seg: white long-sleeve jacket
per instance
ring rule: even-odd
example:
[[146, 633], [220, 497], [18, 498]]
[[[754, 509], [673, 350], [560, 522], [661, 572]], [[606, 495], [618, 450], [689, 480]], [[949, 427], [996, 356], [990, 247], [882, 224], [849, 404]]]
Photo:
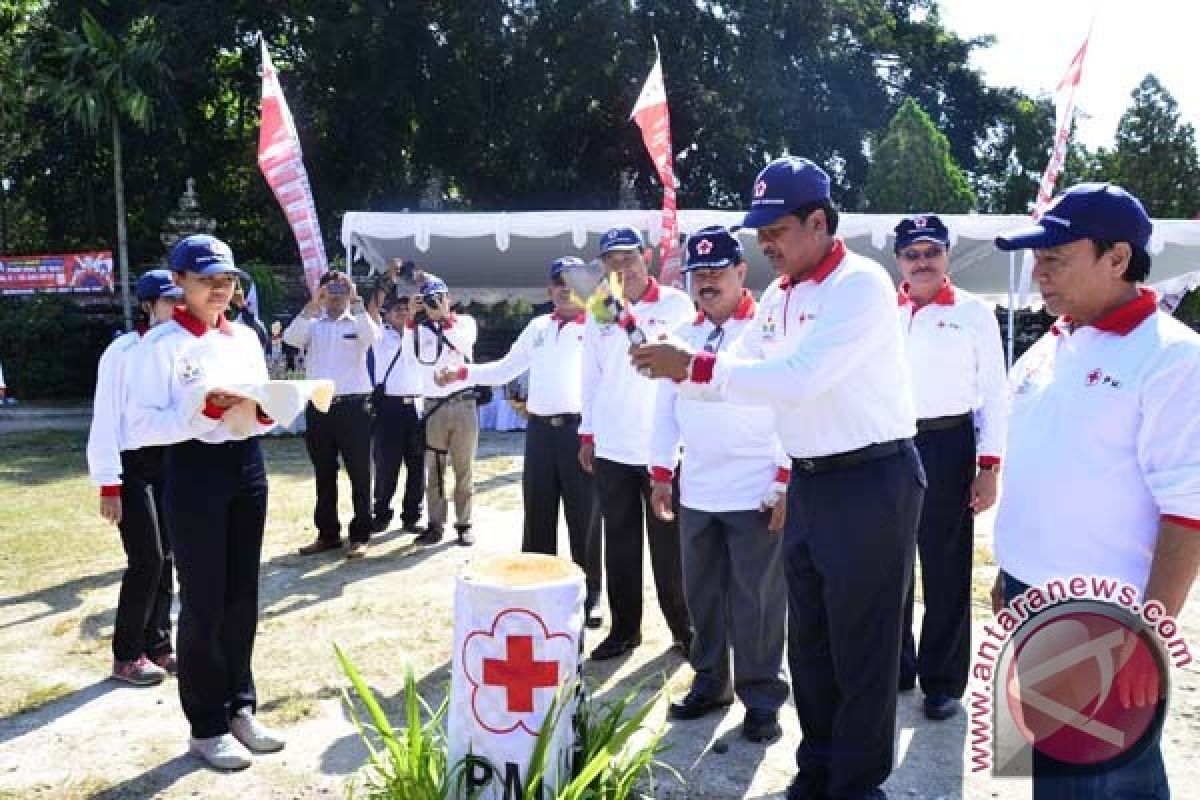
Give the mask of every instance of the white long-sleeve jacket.
[[267, 383], [268, 377], [263, 351], [256, 335], [250, 328], [221, 319], [219, 328], [212, 328], [184, 311], [178, 309], [174, 319], [152, 329], [132, 352], [127, 367], [128, 418], [127, 431], [129, 438], [140, 446], [175, 444], [193, 439], [208, 443], [223, 443], [265, 433], [274, 427], [274, 422], [260, 415], [251, 430], [235, 432], [224, 420], [220, 410], [207, 406], [203, 399], [208, 391], [245, 384]]
[[91, 422], [86, 450], [89, 474], [92, 481], [104, 493], [112, 494], [114, 489], [122, 484], [121, 451], [138, 448], [130, 441], [126, 428], [126, 370], [131, 351], [139, 345], [143, 335], [137, 332], [129, 332], [117, 338], [106, 348], [99, 361]]
[[[630, 344], [626, 332], [617, 324], [599, 325], [589, 316], [585, 327], [583, 357], [583, 402], [582, 419], [579, 430], [581, 437], [592, 437], [597, 457], [628, 465], [648, 466], [650, 459], [650, 438], [656, 395], [655, 381], [640, 375], [632, 365], [628, 351]], [[662, 340], [695, 316], [695, 308], [688, 295], [674, 288], [661, 286], [653, 279], [640, 301], [632, 304], [632, 311], [639, 326], [651, 342]]]

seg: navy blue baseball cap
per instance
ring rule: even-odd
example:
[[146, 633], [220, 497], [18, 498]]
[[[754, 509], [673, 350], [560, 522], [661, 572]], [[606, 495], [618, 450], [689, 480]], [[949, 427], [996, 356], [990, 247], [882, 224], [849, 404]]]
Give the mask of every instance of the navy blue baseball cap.
[[436, 293], [448, 293], [448, 286], [442, 279], [434, 275], [427, 275], [426, 279], [421, 285], [419, 289], [419, 294], [423, 296]]
[[1146, 250], [1152, 231], [1152, 223], [1141, 202], [1133, 195], [1121, 187], [1107, 183], [1082, 183], [1069, 188], [1059, 196], [1034, 225], [995, 238], [995, 246], [1004, 251], [1023, 249], [1047, 249], [1085, 238], [1115, 242], [1127, 242], [1136, 248]]
[[139, 302], [153, 301], [160, 298], [179, 299], [183, 297], [183, 289], [175, 284], [171, 272], [166, 269], [154, 269], [146, 272], [136, 282], [136, 294]]
[[830, 200], [830, 180], [827, 173], [809, 159], [792, 156], [784, 156], [773, 161], [758, 174], [752, 192], [751, 208], [744, 219], [742, 227], [755, 228], [767, 225], [796, 209], [813, 202]]
[[600, 257], [609, 252], [625, 250], [642, 250], [645, 246], [644, 239], [638, 230], [629, 226], [620, 226], [611, 229], [604, 233], [600, 241]]
[[744, 260], [742, 244], [725, 226], [715, 225], [698, 230], [687, 240], [684, 270], [729, 268]]
[[227, 273], [245, 274], [236, 266], [232, 251], [226, 243], [210, 235], [204, 234], [198, 234], [185, 237], [175, 244], [169, 255], [169, 267], [176, 272], [190, 271], [205, 276]]
[[894, 228], [895, 238], [894, 251], [898, 253], [902, 249], [917, 241], [928, 241], [940, 243], [948, 247], [950, 238], [948, 229], [938, 216], [933, 214], [921, 214], [904, 217]]
[[584, 262], [580, 258], [571, 256], [567, 256], [555, 260], [551, 265], [549, 271], [549, 277], [552, 279], [559, 277], [564, 270], [581, 268], [585, 266]]

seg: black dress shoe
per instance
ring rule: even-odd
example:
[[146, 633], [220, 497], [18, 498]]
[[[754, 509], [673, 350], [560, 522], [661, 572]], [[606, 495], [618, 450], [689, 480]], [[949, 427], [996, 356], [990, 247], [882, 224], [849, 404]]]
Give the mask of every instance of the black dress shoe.
[[458, 543], [462, 546], [471, 546], [475, 544], [475, 537], [471, 530], [471, 526], [455, 525], [458, 536]]
[[720, 698], [709, 697], [692, 688], [681, 701], [670, 704], [668, 711], [668, 718], [679, 720], [690, 720], [702, 717], [713, 711], [727, 707], [733, 703], [732, 697]]
[[413, 543], [424, 546], [433, 545], [439, 543], [443, 537], [443, 529], [430, 527], [425, 530], [425, 532], [416, 537]]
[[340, 539], [327, 539], [317, 538], [313, 542], [298, 549], [299, 555], [311, 555], [339, 549], [343, 546]]
[[619, 639], [611, 635], [600, 643], [591, 653], [591, 660], [600, 661], [612, 659], [630, 652], [641, 644], [641, 638], [640, 634], [628, 639]]
[[405, 522], [401, 530], [403, 534], [419, 534], [424, 530], [415, 523], [409, 523]]
[[813, 774], [797, 773], [786, 792], [786, 800], [822, 800], [826, 797], [825, 790], [827, 783], [826, 779]]
[[742, 737], [750, 741], [758, 743], [771, 741], [781, 736], [782, 732], [778, 720], [778, 712], [756, 709], [747, 709], [742, 726]]
[[959, 702], [957, 698], [941, 694], [932, 694], [925, 697], [923, 707], [925, 716], [931, 720], [945, 720], [955, 716], [959, 708]]
[[379, 514], [375, 516], [372, 522], [371, 531], [375, 533], [387, 532], [393, 518], [393, 513], [389, 512], [384, 514]]
[[597, 629], [603, 626], [604, 619], [603, 614], [597, 607], [585, 607], [585, 624], [588, 629]]

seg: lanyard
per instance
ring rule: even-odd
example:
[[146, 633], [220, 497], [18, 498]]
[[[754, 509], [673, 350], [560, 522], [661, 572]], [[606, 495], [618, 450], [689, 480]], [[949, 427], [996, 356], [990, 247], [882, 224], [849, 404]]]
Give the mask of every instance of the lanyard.
[[723, 325], [718, 325], [710, 332], [702, 349], [708, 353], [717, 353], [720, 349], [725, 333]]

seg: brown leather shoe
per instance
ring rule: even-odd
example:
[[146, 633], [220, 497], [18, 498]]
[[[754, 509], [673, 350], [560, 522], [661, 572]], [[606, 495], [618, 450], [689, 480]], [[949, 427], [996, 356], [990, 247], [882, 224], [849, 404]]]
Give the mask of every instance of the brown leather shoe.
[[346, 556], [347, 559], [358, 559], [362, 558], [366, 555], [368, 547], [368, 542], [353, 542], [350, 546]]
[[313, 542], [298, 549], [299, 555], [312, 555], [342, 548], [342, 542], [338, 540], [333, 541], [317, 538]]

